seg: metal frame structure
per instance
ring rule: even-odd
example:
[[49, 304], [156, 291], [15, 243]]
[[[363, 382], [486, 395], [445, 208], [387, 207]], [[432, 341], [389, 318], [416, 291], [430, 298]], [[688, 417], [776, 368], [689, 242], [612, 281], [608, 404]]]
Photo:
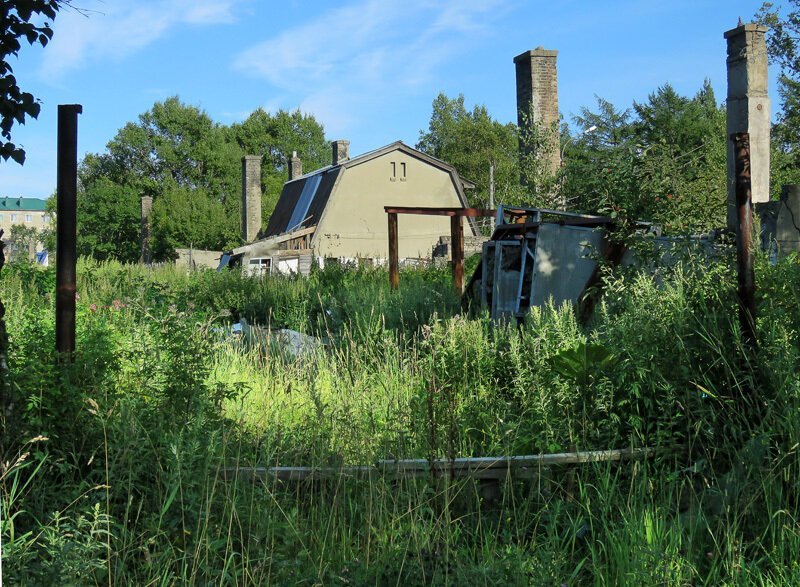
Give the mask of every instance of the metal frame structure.
[[391, 289], [399, 289], [398, 221], [398, 214], [407, 214], [441, 216], [450, 216], [452, 256], [451, 263], [454, 289], [459, 295], [463, 293], [464, 279], [464, 234], [462, 218], [491, 217], [495, 215], [495, 210], [474, 208], [420, 207], [403, 207], [385, 206], [384, 209], [388, 217], [389, 272]]

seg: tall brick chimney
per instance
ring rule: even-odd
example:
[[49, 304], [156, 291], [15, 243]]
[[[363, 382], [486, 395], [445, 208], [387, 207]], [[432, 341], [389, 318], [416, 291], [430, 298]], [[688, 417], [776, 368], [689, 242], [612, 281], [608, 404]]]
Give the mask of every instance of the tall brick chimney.
[[[515, 57], [518, 125], [522, 129], [530, 128], [534, 122], [542, 132], [549, 133], [550, 146], [545, 161], [547, 170], [553, 174], [557, 173], [561, 166], [560, 145], [557, 66], [558, 50], [547, 50], [541, 47], [527, 51]], [[520, 146], [522, 155], [531, 155], [531, 146], [521, 142]]]
[[727, 41], [727, 77], [728, 81], [727, 104], [727, 183], [728, 187], [727, 216], [728, 229], [735, 230], [737, 219], [735, 184], [734, 146], [730, 134], [747, 131], [750, 137], [751, 182], [753, 204], [770, 201], [770, 100], [768, 94], [768, 69], [765, 39], [766, 27], [748, 22], [724, 33], [724, 37]]
[[337, 140], [331, 142], [332, 148], [332, 165], [337, 165], [349, 160], [349, 146], [350, 142], [347, 140]]
[[152, 209], [153, 197], [144, 194], [141, 198], [141, 221], [140, 236], [141, 254], [140, 261], [146, 265], [151, 262], [150, 239], [150, 216]]
[[247, 243], [255, 241], [261, 228], [261, 156], [248, 155], [242, 158], [242, 236], [243, 242]]
[[294, 180], [302, 175], [302, 161], [298, 156], [296, 151], [293, 151], [292, 156], [289, 162], [289, 181]]

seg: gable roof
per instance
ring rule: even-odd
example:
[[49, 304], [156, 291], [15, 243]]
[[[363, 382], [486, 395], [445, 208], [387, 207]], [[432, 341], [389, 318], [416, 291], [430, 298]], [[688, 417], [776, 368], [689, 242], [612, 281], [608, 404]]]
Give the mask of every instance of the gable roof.
[[267, 238], [302, 228], [317, 225], [324, 210], [342, 169], [356, 166], [396, 150], [441, 169], [450, 174], [463, 207], [468, 207], [463, 189], [475, 187], [472, 183], [460, 178], [455, 168], [447, 163], [406, 145], [400, 140], [388, 145], [349, 159], [337, 165], [327, 166], [286, 182], [263, 236]]
[[20, 197], [16, 198], [8, 197], [2, 197], [0, 200], [0, 211], [8, 210], [17, 211], [44, 211], [46, 202], [43, 200], [35, 198], [26, 198]]

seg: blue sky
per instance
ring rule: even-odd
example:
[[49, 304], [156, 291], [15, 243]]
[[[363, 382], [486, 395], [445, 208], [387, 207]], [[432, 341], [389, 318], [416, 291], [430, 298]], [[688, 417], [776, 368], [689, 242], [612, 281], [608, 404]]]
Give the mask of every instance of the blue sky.
[[[24, 47], [14, 67], [19, 84], [42, 100], [41, 117], [13, 130], [13, 140], [27, 149], [25, 166], [0, 161], [0, 196], [48, 197], [55, 189], [57, 104], [81, 103], [85, 112], [79, 118], [79, 153], [101, 152], [120, 127], [168, 96], [179, 95], [184, 102], [201, 107], [217, 122], [228, 124], [242, 119], [259, 106], [271, 111], [297, 108], [315, 115], [331, 139], [350, 139], [352, 155], [401, 139], [412, 146], [428, 123], [432, 101], [440, 91], [454, 97], [463, 92], [468, 105], [484, 103], [493, 117], [503, 122], [516, 121], [514, 55], [539, 46], [558, 50], [560, 111], [568, 121], [583, 106], [593, 106], [597, 95], [626, 108], [668, 81], [682, 94], [694, 94], [709, 77], [721, 103], [726, 94], [724, 31], [736, 26], [739, 16], [747, 23], [762, 3], [757, 0], [353, 0], [341, 3], [312, 0], [78, 0], [88, 17], [67, 9], [56, 18], [54, 39], [46, 48]], [[778, 103], [772, 80], [773, 112]]]

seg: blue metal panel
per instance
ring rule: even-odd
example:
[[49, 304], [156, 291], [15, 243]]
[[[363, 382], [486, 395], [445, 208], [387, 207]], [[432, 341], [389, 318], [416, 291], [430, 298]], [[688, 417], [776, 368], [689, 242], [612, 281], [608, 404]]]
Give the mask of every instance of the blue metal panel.
[[321, 181], [322, 174], [317, 174], [307, 179], [304, 186], [291, 217], [284, 231], [288, 232], [300, 226], [307, 217], [309, 208], [312, 202]]

